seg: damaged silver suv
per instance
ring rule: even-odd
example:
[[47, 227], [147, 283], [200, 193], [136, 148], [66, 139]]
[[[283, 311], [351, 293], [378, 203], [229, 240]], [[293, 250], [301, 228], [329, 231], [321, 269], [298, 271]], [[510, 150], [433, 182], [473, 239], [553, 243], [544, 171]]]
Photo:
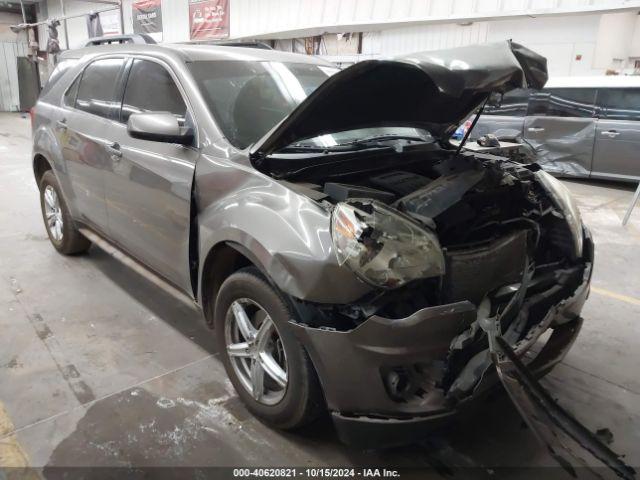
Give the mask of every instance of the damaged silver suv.
[[[542, 88], [547, 78], [545, 59], [514, 43], [503, 42], [359, 63], [342, 71], [314, 57], [257, 49], [185, 45], [113, 45], [65, 52], [35, 108], [32, 163], [41, 194], [42, 213], [52, 245], [63, 254], [83, 253], [95, 242], [170, 292], [199, 305], [215, 333], [224, 364], [237, 393], [252, 413], [273, 426], [286, 429], [302, 427], [328, 408], [341, 439], [379, 444], [399, 441], [458, 411], [499, 380], [494, 366], [500, 344], [525, 362], [528, 371], [540, 376], [562, 359], [581, 327], [581, 308], [588, 294], [594, 245], [566, 188], [535, 165], [520, 165], [501, 157], [474, 153], [448, 142], [459, 123], [487, 102], [488, 97], [518, 88]], [[530, 348], [549, 328], [553, 333], [535, 355]]]

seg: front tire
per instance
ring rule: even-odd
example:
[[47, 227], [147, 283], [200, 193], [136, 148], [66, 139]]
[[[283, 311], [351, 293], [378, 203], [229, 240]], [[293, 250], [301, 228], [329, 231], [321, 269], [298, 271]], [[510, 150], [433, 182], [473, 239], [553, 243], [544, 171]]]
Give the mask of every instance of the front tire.
[[288, 322], [293, 316], [288, 306], [280, 295], [264, 278], [257, 269], [252, 267], [240, 270], [226, 279], [220, 288], [216, 302], [214, 317], [217, 344], [227, 373], [236, 391], [249, 411], [266, 423], [278, 428], [287, 430], [299, 428], [315, 420], [322, 410], [322, 395], [316, 373], [306, 352], [291, 330]]
[[40, 182], [40, 201], [43, 218], [49, 239], [56, 250], [62, 254], [69, 255], [83, 253], [89, 249], [91, 242], [82, 235], [77, 229], [68, 209], [61, 192], [57, 179], [51, 170], [47, 170], [43, 175]]

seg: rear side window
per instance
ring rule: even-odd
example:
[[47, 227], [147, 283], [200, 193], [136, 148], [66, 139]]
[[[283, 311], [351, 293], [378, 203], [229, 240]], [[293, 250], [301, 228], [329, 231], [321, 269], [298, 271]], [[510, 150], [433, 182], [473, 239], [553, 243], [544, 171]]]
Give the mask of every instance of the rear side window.
[[79, 85], [80, 81], [80, 76], [78, 76], [67, 90], [64, 95], [64, 105], [72, 107], [75, 105]]
[[595, 100], [596, 90], [591, 88], [560, 88], [556, 89], [545, 89], [532, 95], [530, 99], [529, 106], [528, 115], [564, 117], [593, 117], [595, 114]]
[[530, 90], [516, 89], [503, 95], [502, 101], [499, 107], [487, 105], [483, 111], [483, 115], [487, 114], [490, 115], [498, 115], [522, 117], [526, 115], [530, 93]]
[[87, 66], [83, 73], [78, 90], [76, 102], [76, 108], [108, 119], [115, 119], [119, 110], [120, 104], [117, 94], [120, 75], [124, 61], [123, 59], [109, 59], [97, 60]]
[[640, 88], [612, 88], [610, 89], [600, 89], [598, 95], [598, 102], [602, 109], [601, 117], [608, 119], [621, 120], [627, 120], [640, 121]]
[[179, 90], [168, 71], [161, 65], [155, 62], [144, 60], [135, 60], [131, 68], [128, 78], [122, 106], [121, 121], [126, 122], [132, 113], [151, 112], [168, 112], [176, 116], [183, 123], [186, 115], [186, 106]]

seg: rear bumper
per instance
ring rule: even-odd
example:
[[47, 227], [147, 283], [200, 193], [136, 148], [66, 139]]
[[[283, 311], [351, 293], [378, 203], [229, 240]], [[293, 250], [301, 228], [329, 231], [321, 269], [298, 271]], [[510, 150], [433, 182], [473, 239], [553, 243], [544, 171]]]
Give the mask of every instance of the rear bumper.
[[[315, 328], [300, 324], [292, 324], [295, 333], [310, 355], [322, 385], [327, 405], [331, 413], [340, 438], [347, 443], [368, 447], [377, 447], [403, 444], [429, 434], [499, 381], [494, 369], [488, 370], [468, 397], [462, 400], [449, 398], [440, 384], [447, 360], [452, 339], [476, 320], [477, 314], [475, 306], [467, 301], [421, 309], [408, 317], [400, 319], [390, 319], [374, 316], [350, 331]], [[589, 292], [593, 254], [593, 246], [587, 234], [585, 245], [585, 266], [581, 282], [573, 294], [554, 305], [539, 324], [531, 329], [513, 348], [535, 375], [543, 375], [563, 359], [577, 337], [583, 322], [580, 313]], [[412, 391], [402, 398], [397, 397], [398, 372], [405, 376], [404, 381], [412, 385]], [[531, 348], [548, 328], [553, 328], [551, 336], [536, 354]]]

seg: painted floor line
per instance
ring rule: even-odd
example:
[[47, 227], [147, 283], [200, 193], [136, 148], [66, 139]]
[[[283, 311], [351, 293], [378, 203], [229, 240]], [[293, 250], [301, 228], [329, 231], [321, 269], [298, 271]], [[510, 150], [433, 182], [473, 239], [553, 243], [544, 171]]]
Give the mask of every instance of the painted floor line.
[[13, 433], [15, 429], [11, 420], [1, 401], [0, 404], [0, 437], [2, 438], [0, 441], [0, 468], [23, 468], [29, 466], [29, 462], [28, 457]]
[[621, 294], [605, 289], [593, 286], [591, 286], [591, 291], [600, 295], [606, 296], [620, 301], [635, 305], [640, 305], [640, 299], [638, 298]]

